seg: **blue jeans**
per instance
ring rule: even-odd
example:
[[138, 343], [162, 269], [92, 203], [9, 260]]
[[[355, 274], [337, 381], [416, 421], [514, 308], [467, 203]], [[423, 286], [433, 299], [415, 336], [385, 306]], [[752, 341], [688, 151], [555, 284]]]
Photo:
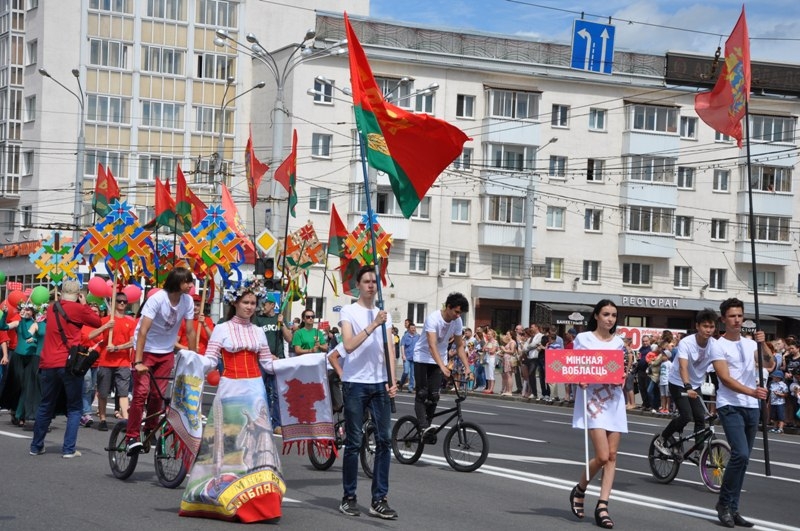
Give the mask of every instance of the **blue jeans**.
[[50, 369], [41, 369], [39, 374], [42, 394], [42, 398], [36, 416], [33, 437], [30, 447], [31, 451], [38, 452], [43, 448], [46, 434], [52, 420], [62, 386], [66, 392], [67, 412], [67, 421], [62, 448], [62, 454], [70, 454], [75, 452], [78, 432], [82, 410], [82, 397], [83, 378], [67, 374], [64, 368], [52, 368]]
[[407, 358], [403, 363], [403, 372], [401, 376], [400, 383], [400, 387], [408, 380], [408, 390], [413, 391], [415, 387], [414, 364], [413, 360]]
[[91, 416], [92, 412], [92, 405], [96, 391], [97, 371], [97, 367], [93, 367], [85, 374], [83, 381], [82, 404], [82, 414]]
[[390, 429], [391, 417], [389, 397], [384, 383], [371, 384], [350, 382], [343, 382], [346, 437], [343, 465], [343, 488], [345, 497], [356, 497], [359, 462], [359, 455], [363, 437], [362, 429], [365, 409], [369, 406], [376, 431], [376, 448], [371, 493], [371, 501], [379, 501], [388, 495], [388, 485], [390, 461], [390, 446], [391, 434]]
[[280, 409], [278, 394], [277, 380], [274, 374], [266, 373], [262, 371], [262, 377], [266, 390], [267, 400], [270, 413], [270, 420], [273, 428], [281, 426]]
[[477, 389], [484, 388], [487, 384], [484, 367], [482, 363], [476, 362], [473, 367], [473, 371], [475, 375], [475, 381], [473, 389]]
[[759, 409], [730, 406], [723, 406], [717, 410], [722, 426], [731, 449], [731, 455], [724, 473], [718, 503], [723, 506], [729, 507], [732, 513], [739, 511], [739, 499], [749, 459], [758, 430], [759, 414]]

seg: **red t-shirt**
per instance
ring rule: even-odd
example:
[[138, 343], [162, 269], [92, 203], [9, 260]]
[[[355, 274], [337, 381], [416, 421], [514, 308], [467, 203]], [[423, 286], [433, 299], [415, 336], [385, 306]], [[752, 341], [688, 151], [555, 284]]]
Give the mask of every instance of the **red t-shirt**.
[[81, 344], [81, 326], [86, 325], [93, 327], [98, 327], [102, 324], [99, 316], [88, 306], [73, 301], [61, 301], [61, 305], [68, 319], [66, 319], [59, 315], [59, 320], [56, 319], [55, 303], [49, 305], [46, 314], [46, 321], [48, 325], [45, 331], [44, 344], [41, 354], [39, 369], [64, 368], [68, 354], [68, 347], [62, 339], [58, 324], [60, 322], [69, 344]]
[[[205, 327], [201, 325], [199, 328], [197, 353], [203, 355], [204, 355], [207, 348], [209, 337], [205, 330]], [[180, 323], [177, 343], [188, 346], [188, 339], [186, 333], [186, 322], [185, 320]], [[213, 331], [214, 327], [213, 319], [205, 315], [204, 320], [205, 324]], [[197, 326], [199, 321], [196, 321], [193, 326]]]
[[[110, 352], [107, 350], [109, 331], [105, 330], [102, 335], [102, 337], [104, 347], [99, 360], [99, 366], [104, 367], [126, 367], [131, 365], [132, 361], [131, 355], [132, 353], [132, 348]], [[130, 342], [135, 331], [137, 322], [133, 317], [129, 316], [115, 317], [113, 330], [113, 334], [111, 338], [114, 345], [121, 345]], [[101, 320], [105, 325], [110, 319], [110, 317], [105, 317]]]

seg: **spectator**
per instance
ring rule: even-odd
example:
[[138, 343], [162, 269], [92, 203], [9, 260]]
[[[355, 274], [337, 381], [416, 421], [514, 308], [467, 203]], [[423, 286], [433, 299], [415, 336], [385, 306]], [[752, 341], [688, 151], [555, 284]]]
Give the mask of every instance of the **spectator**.
[[485, 334], [486, 338], [486, 342], [484, 348], [485, 375], [487, 380], [486, 389], [482, 392], [485, 394], [494, 394], [495, 378], [497, 364], [497, 360], [499, 352], [499, 345], [496, 338], [496, 332], [492, 329], [488, 327]]
[[769, 386], [770, 400], [770, 415], [775, 425], [770, 431], [772, 433], [782, 434], [785, 422], [785, 405], [788, 394], [788, 388], [784, 380], [784, 375], [782, 371], [777, 370], [772, 373], [771, 377], [772, 381]]
[[416, 325], [409, 322], [406, 330], [400, 342], [400, 348], [401, 358], [403, 362], [403, 370], [398, 389], [402, 390], [403, 386], [408, 382], [408, 392], [412, 393], [415, 389], [414, 364], [413, 357], [415, 346], [420, 336], [417, 334]]

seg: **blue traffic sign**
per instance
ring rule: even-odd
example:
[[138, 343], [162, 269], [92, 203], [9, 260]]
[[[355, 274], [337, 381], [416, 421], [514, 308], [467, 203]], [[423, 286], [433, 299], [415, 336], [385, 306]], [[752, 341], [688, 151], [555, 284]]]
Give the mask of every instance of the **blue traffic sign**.
[[571, 61], [571, 68], [607, 74], [611, 74], [613, 66], [613, 49], [615, 30], [615, 26], [590, 22], [583, 20], [575, 20], [574, 24]]

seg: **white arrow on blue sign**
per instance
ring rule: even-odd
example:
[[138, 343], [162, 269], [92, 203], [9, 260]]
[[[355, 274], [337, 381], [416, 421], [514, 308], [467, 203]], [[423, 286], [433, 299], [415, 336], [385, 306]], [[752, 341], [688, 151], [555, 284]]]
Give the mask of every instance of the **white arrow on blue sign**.
[[613, 67], [613, 49], [615, 30], [615, 26], [590, 22], [583, 20], [575, 20], [574, 25], [571, 64], [570, 68], [607, 74], [611, 74]]

